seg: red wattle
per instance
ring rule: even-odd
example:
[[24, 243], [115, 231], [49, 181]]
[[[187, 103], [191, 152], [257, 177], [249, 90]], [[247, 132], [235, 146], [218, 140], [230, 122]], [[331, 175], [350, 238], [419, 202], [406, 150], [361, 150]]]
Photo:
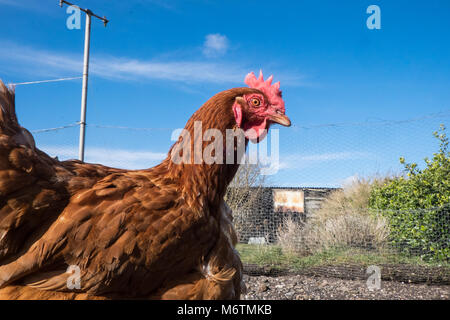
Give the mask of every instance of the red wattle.
[[260, 121], [262, 122], [245, 123], [243, 128], [245, 133], [246, 138], [256, 143], [264, 139], [267, 133], [267, 121], [268, 120], [264, 119]]

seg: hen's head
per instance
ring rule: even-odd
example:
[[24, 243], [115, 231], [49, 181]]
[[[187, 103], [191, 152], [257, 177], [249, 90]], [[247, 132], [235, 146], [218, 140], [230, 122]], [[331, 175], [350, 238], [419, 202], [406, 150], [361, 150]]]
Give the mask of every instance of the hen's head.
[[236, 98], [232, 108], [237, 126], [243, 129], [247, 138], [254, 141], [261, 139], [272, 123], [277, 123], [287, 127], [291, 125], [290, 119], [285, 114], [285, 107], [280, 88], [280, 82], [272, 84], [273, 77], [271, 75], [265, 82], [261, 70], [258, 79], [253, 72], [249, 73], [245, 78], [245, 82], [250, 88], [257, 89], [255, 92], [245, 94]]

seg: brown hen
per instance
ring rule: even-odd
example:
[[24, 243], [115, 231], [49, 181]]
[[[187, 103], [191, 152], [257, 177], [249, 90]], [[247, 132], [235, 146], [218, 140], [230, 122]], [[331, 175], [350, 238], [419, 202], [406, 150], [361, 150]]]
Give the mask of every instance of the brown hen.
[[[18, 124], [15, 112], [14, 93], [0, 83], [0, 299], [104, 299], [127, 298], [154, 299], [238, 299], [243, 290], [241, 261], [234, 247], [237, 239], [233, 229], [231, 211], [223, 200], [226, 189], [237, 171], [238, 164], [204, 163], [193, 164], [194, 152], [187, 157], [192, 162], [176, 163], [171, 159], [175, 150], [194, 149], [194, 141], [181, 136], [162, 163], [150, 169], [129, 171], [75, 161], [58, 161], [36, 148], [32, 135]], [[185, 128], [193, 138], [195, 121], [201, 121], [203, 131], [213, 128], [222, 132], [224, 147], [227, 129], [256, 129], [256, 134], [246, 136], [245, 145], [249, 139], [262, 138], [257, 129], [267, 129], [274, 121], [289, 126], [289, 120], [285, 115], [278, 84], [272, 85], [250, 74], [245, 81], [253, 88], [236, 88], [219, 93], [206, 102], [188, 121]], [[74, 266], [79, 270], [79, 287], [68, 286], [73, 276], [68, 270]], [[237, 147], [233, 147], [233, 160], [238, 158]], [[204, 142], [201, 145], [204, 151], [208, 143]]]

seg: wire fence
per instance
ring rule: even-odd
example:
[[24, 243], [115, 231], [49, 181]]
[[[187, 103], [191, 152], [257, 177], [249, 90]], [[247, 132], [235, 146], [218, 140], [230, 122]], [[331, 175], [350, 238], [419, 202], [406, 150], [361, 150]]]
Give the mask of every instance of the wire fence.
[[[402, 175], [406, 167], [398, 160], [403, 156], [408, 163], [417, 163], [419, 168], [426, 168], [425, 157], [432, 158], [439, 150], [439, 141], [433, 134], [441, 124], [448, 125], [450, 117], [450, 110], [418, 118], [399, 121], [376, 121], [282, 128], [279, 132], [279, 153], [277, 171], [272, 175], [260, 176], [253, 166], [242, 166], [245, 178], [231, 184], [226, 199], [232, 208], [239, 241], [237, 248], [249, 274], [261, 273], [275, 275], [287, 273], [299, 273], [367, 279], [366, 267], [374, 265], [382, 267], [382, 278], [406, 281], [450, 283], [450, 225], [449, 184], [435, 192], [440, 204], [404, 209], [377, 209], [369, 204], [375, 184], [390, 183], [385, 178]], [[174, 128], [135, 128], [88, 124], [87, 131], [86, 161], [122, 168], [139, 169], [152, 167], [165, 158], [172, 143], [171, 138]], [[63, 160], [77, 157], [78, 128], [76, 123], [56, 128], [32, 131], [40, 149]], [[269, 135], [267, 142], [269, 150], [274, 137]]]

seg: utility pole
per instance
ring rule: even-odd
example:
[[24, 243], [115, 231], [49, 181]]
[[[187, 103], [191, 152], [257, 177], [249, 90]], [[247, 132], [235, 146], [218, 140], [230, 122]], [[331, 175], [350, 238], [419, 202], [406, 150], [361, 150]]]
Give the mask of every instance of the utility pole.
[[79, 160], [84, 162], [85, 136], [86, 118], [87, 96], [88, 83], [89, 63], [90, 39], [91, 21], [91, 16], [95, 17], [103, 21], [105, 28], [109, 21], [105, 17], [101, 17], [95, 14], [89, 9], [84, 9], [65, 0], [60, 0], [59, 6], [63, 8], [63, 4], [74, 7], [86, 13], [86, 18], [85, 33], [84, 56], [83, 76], [82, 87], [81, 113], [80, 124], [79, 151]]

